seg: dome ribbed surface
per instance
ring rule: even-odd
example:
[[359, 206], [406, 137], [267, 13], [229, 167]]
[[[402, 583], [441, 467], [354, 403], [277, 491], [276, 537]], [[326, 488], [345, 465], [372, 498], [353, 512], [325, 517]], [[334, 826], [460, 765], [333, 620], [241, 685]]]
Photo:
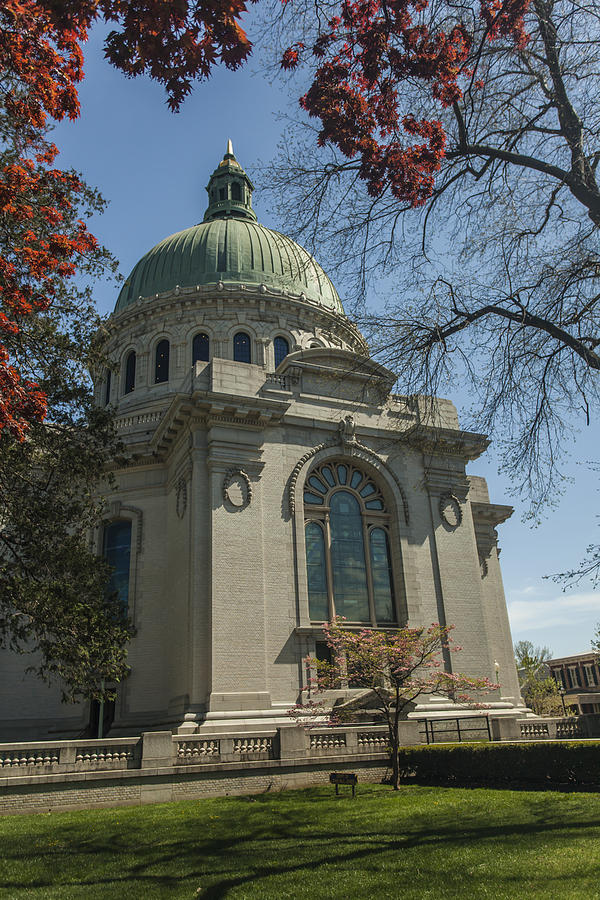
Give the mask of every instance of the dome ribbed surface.
[[343, 314], [343, 308], [336, 290], [323, 270], [307, 251], [290, 238], [254, 222], [235, 218], [218, 218], [189, 228], [164, 239], [145, 255], [136, 265], [122, 288], [114, 312], [121, 311], [141, 297], [149, 298], [159, 293], [179, 287], [223, 283], [265, 284], [268, 288], [299, 294], [304, 293], [308, 299], [319, 302], [334, 311]]

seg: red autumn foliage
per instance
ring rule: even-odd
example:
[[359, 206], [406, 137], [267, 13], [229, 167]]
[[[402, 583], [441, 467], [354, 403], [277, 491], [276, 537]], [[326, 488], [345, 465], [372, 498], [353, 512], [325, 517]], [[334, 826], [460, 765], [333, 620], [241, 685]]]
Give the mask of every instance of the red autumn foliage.
[[30, 423], [43, 420], [46, 413], [45, 397], [38, 385], [21, 375], [10, 355], [10, 340], [16, 341], [27, 319], [51, 308], [64, 281], [74, 276], [82, 259], [96, 250], [96, 241], [81, 220], [73, 222], [73, 213], [87, 188], [75, 174], [52, 167], [59, 150], [47, 140], [47, 129], [51, 122], [79, 116], [78, 84], [83, 78], [83, 58], [81, 46], [96, 18], [115, 23], [116, 27], [108, 36], [105, 51], [108, 60], [130, 77], [144, 72], [165, 85], [170, 106], [176, 110], [190, 90], [193, 78], [207, 77], [216, 61], [235, 70], [250, 54], [250, 44], [238, 21], [246, 6], [244, 0], [179, 1], [171, 3], [155, 0], [5, 0], [0, 6], [0, 119], [4, 144], [0, 164], [0, 337], [0, 433], [23, 441]]
[[284, 69], [292, 68], [311, 55], [316, 65], [310, 88], [299, 102], [309, 115], [321, 120], [319, 142], [336, 145], [346, 157], [360, 159], [359, 173], [372, 196], [380, 196], [387, 187], [395, 198], [413, 207], [422, 206], [432, 195], [435, 178], [445, 154], [446, 136], [440, 122], [434, 119], [418, 121], [413, 115], [403, 115], [400, 102], [402, 83], [417, 80], [427, 86], [433, 99], [443, 107], [451, 106], [462, 97], [462, 82], [471, 77], [470, 58], [473, 42], [467, 15], [478, 15], [486, 29], [486, 39], [491, 41], [502, 37], [510, 39], [518, 49], [527, 43], [524, 20], [530, 0], [481, 0], [477, 8], [464, 5], [465, 21], [461, 21], [456, 7], [441, 14], [424, 0], [341, 0], [338, 11], [321, 29], [311, 49], [302, 54], [303, 45], [296, 44], [285, 51], [281, 64]]

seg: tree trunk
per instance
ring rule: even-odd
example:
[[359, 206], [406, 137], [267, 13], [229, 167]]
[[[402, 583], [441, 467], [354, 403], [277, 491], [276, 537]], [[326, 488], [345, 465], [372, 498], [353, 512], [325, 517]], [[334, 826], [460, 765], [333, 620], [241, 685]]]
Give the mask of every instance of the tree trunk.
[[399, 790], [399, 766], [398, 751], [399, 751], [397, 734], [393, 736], [391, 752], [392, 750], [392, 776], [391, 783], [394, 790]]

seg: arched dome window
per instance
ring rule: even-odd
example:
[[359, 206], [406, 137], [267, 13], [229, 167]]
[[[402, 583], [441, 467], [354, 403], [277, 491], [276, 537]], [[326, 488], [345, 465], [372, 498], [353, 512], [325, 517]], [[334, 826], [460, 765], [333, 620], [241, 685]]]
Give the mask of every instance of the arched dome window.
[[381, 492], [371, 477], [358, 467], [341, 460], [331, 460], [312, 470], [307, 479], [304, 491], [305, 529], [309, 609], [310, 619], [317, 622], [329, 620], [336, 616], [344, 616], [348, 621], [376, 626], [397, 623], [388, 530], [389, 516]]
[[279, 336], [274, 339], [274, 346], [275, 368], [277, 368], [289, 352], [289, 346], [288, 341], [284, 338]]
[[234, 336], [233, 347], [233, 353], [234, 361], [244, 362], [245, 363], [251, 363], [251, 344], [249, 335], [243, 332], [239, 332]]
[[169, 359], [170, 351], [169, 340], [163, 339], [158, 344], [156, 348], [155, 359], [155, 384], [167, 382], [169, 378]]
[[201, 332], [194, 336], [192, 344], [192, 363], [193, 365], [198, 361], [208, 361], [209, 359], [210, 342], [209, 337], [206, 333]]
[[126, 394], [130, 393], [135, 389], [136, 371], [136, 353], [132, 349], [127, 357], [125, 367], [125, 382], [124, 393]]
[[231, 186], [231, 199], [235, 201], [241, 201], [242, 197], [241, 196], [241, 185], [237, 182], [233, 182]]
[[106, 561], [112, 569], [106, 591], [110, 594], [117, 593], [124, 613], [128, 609], [130, 568], [132, 524], [130, 520], [123, 519], [114, 521], [104, 526], [103, 535], [103, 555]]
[[111, 395], [111, 388], [112, 374], [111, 370], [107, 368], [105, 371], [105, 378], [104, 405], [106, 406], [110, 403]]

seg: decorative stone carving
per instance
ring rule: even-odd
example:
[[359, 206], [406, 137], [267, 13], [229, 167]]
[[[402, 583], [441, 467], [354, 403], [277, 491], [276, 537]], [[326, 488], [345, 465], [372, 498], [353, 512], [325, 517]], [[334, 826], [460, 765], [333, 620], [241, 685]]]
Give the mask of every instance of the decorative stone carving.
[[350, 446], [356, 443], [356, 429], [354, 417], [350, 414], [348, 414], [340, 422], [338, 427], [341, 446], [346, 450]]
[[237, 510], [241, 510], [249, 506], [252, 498], [252, 488], [250, 480], [247, 474], [243, 470], [234, 468], [229, 470], [226, 474], [223, 483], [223, 498], [224, 502], [229, 504]]
[[[376, 467], [384, 469], [395, 483], [401, 497], [405, 523], [409, 525], [409, 509], [405, 493], [396, 475], [382, 458], [376, 453], [356, 440], [347, 446], [346, 452], [350, 455], [376, 465]], [[307, 462], [322, 450], [340, 445], [337, 438], [329, 441], [321, 443], [305, 453], [297, 462], [290, 477], [288, 490], [290, 511], [294, 516], [296, 507], [296, 491], [298, 478], [302, 469]]]
[[449, 493], [445, 493], [440, 497], [439, 504], [439, 508], [440, 516], [445, 523], [451, 528], [457, 528], [462, 523], [462, 510], [459, 502], [455, 496]]
[[178, 480], [176, 491], [176, 511], [177, 515], [181, 520], [184, 516], [187, 508], [187, 481], [183, 477]]

